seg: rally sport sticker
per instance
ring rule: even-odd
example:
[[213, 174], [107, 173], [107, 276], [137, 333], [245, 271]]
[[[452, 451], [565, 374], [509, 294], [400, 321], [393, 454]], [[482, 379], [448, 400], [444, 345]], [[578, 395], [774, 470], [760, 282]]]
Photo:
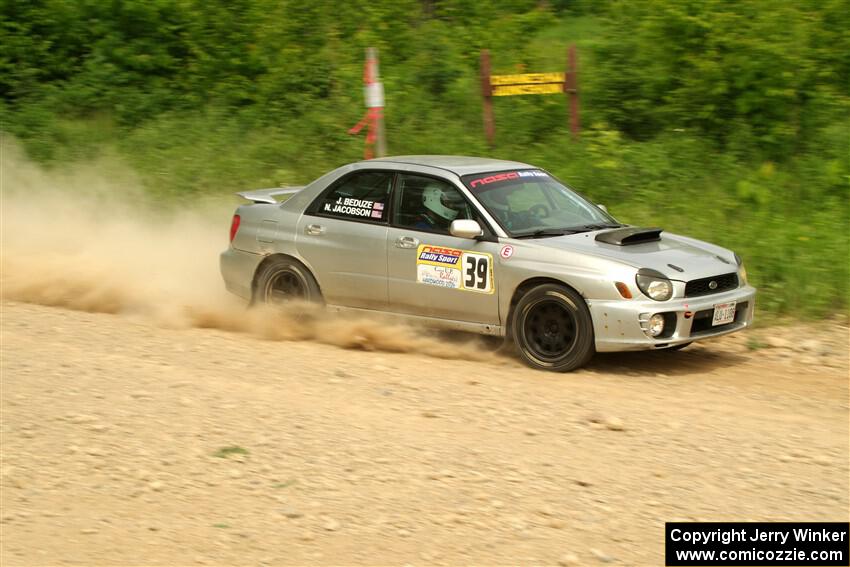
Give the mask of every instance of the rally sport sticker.
[[417, 283], [447, 288], [484, 293], [494, 293], [493, 274], [493, 259], [491, 254], [475, 252], [424, 244], [417, 249]]

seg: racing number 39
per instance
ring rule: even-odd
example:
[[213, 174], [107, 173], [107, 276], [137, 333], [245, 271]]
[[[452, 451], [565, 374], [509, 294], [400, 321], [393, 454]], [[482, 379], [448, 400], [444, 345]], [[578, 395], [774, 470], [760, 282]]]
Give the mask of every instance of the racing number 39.
[[464, 288], [471, 291], [490, 292], [491, 288], [490, 267], [491, 269], [490, 256], [466, 253], [463, 258], [464, 274]]

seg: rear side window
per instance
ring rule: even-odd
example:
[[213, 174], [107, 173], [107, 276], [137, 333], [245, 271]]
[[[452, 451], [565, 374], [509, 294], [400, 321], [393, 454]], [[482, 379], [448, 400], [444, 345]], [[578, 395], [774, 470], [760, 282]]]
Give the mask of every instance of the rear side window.
[[345, 219], [385, 223], [388, 211], [389, 198], [393, 177], [393, 172], [368, 171], [351, 174], [340, 181], [328, 192], [315, 203], [312, 211], [319, 215]]

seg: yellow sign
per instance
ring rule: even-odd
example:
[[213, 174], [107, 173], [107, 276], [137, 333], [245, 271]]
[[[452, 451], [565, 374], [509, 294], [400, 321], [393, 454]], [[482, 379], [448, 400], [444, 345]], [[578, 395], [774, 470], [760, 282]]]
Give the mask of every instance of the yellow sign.
[[492, 96], [506, 96], [519, 95], [542, 94], [555, 94], [564, 92], [564, 87], [563, 83], [545, 83], [541, 84], [519, 84], [496, 86], [492, 87]]
[[564, 83], [565, 79], [565, 73], [555, 72], [549, 73], [535, 73], [504, 75], [491, 75], [490, 82], [492, 86], [503, 85], [530, 84], [555, 83]]

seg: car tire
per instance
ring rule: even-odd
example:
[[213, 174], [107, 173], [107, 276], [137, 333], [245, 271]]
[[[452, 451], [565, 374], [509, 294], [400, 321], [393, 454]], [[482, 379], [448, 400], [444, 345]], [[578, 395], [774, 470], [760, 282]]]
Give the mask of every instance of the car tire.
[[317, 282], [309, 270], [300, 261], [284, 256], [277, 256], [265, 262], [258, 272], [255, 283], [252, 303], [280, 304], [293, 300], [298, 300], [319, 303], [323, 302], [320, 288]]
[[543, 284], [532, 289], [521, 297], [514, 309], [511, 326], [511, 332], [517, 350], [524, 361], [532, 367], [557, 372], [567, 372], [579, 368], [588, 362], [595, 352], [592, 319], [584, 299], [572, 289], [556, 284]]
[[692, 342], [688, 342], [679, 344], [663, 349], [663, 350], [670, 351], [677, 351], [683, 349], [692, 344]]

